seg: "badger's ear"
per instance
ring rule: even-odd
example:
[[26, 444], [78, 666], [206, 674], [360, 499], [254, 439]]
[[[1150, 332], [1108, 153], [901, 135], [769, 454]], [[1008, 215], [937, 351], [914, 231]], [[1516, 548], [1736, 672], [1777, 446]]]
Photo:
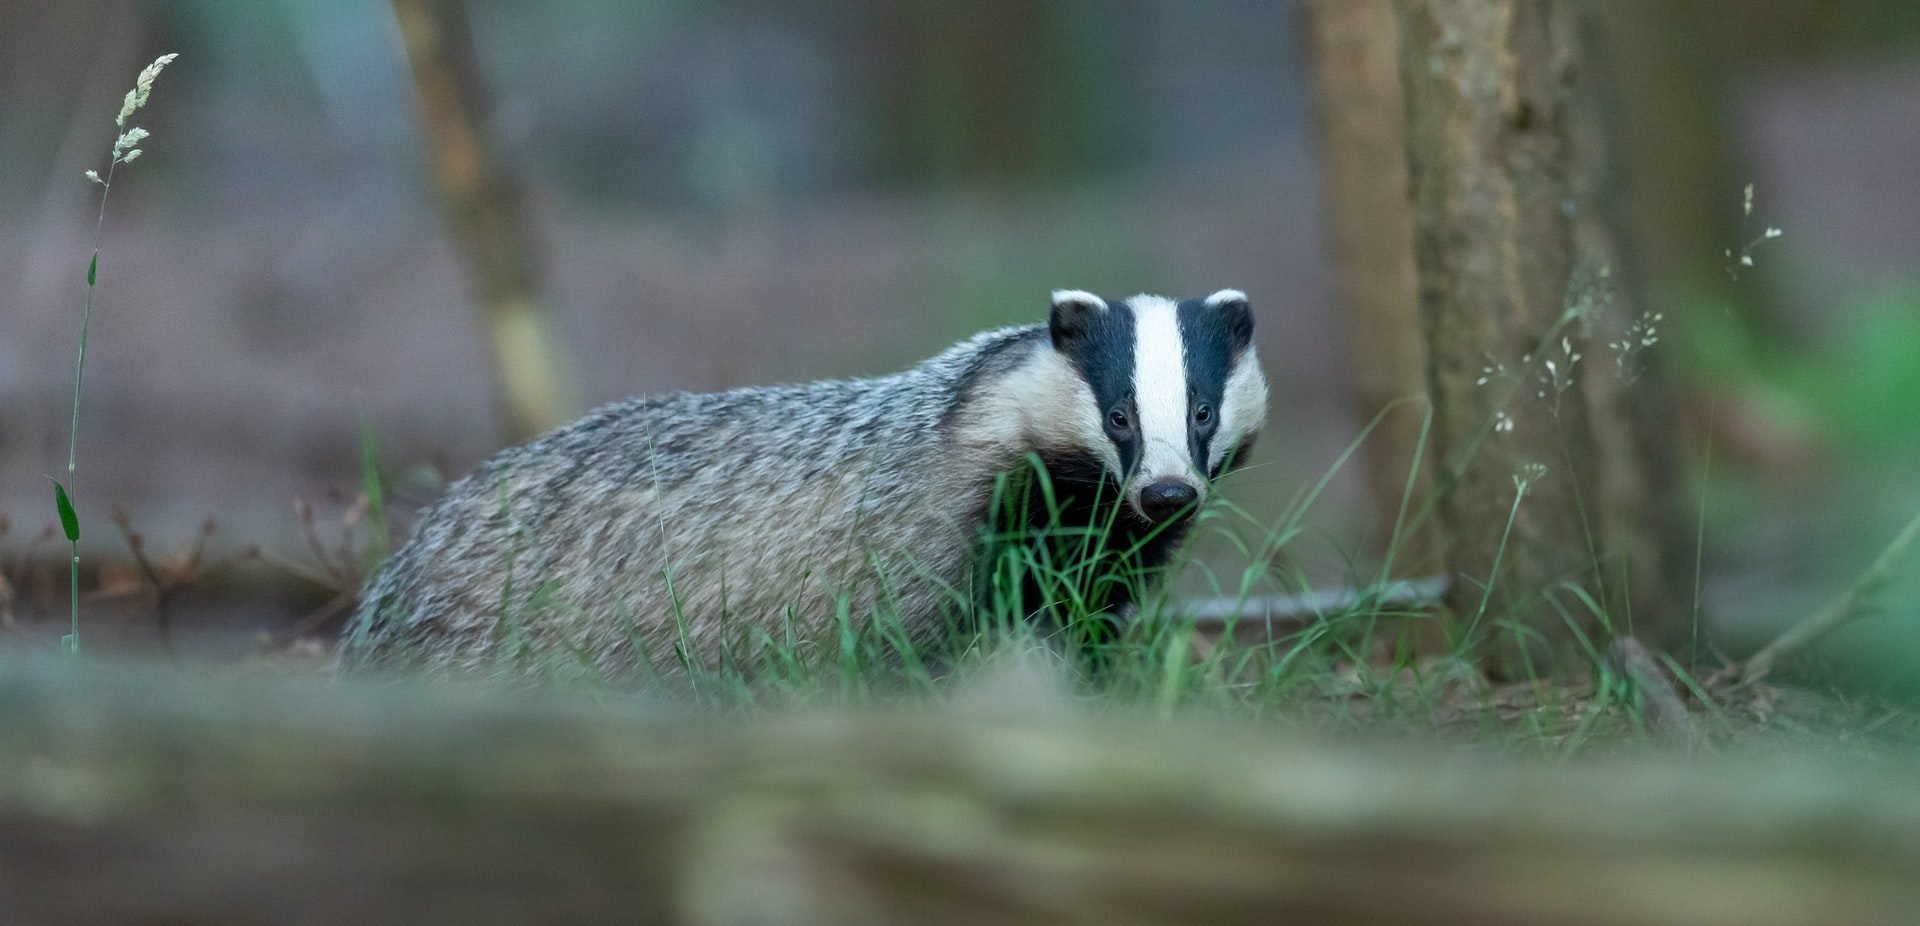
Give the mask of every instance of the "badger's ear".
[[1221, 289], [1205, 299], [1204, 303], [1218, 313], [1232, 335], [1236, 351], [1250, 345], [1253, 328], [1253, 317], [1248, 299], [1244, 292], [1234, 289]]
[[1058, 349], [1065, 349], [1085, 333], [1099, 314], [1109, 310], [1106, 302], [1093, 294], [1078, 290], [1056, 290], [1051, 295], [1051, 306], [1049, 326], [1053, 344]]

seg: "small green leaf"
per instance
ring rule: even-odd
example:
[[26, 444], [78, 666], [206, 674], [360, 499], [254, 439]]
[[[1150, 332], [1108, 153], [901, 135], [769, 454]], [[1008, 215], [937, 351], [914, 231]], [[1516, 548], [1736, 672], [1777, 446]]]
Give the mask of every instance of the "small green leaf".
[[89, 265], [87, 276], [87, 282], [89, 286], [93, 286], [96, 280], [98, 255], [96, 251], [93, 255]]
[[70, 633], [61, 637], [61, 645], [62, 653], [70, 656], [77, 655], [79, 648], [79, 639], [77, 633]]
[[70, 543], [77, 543], [80, 535], [79, 526], [76, 512], [64, 487], [56, 481], [56, 502], [64, 533]]

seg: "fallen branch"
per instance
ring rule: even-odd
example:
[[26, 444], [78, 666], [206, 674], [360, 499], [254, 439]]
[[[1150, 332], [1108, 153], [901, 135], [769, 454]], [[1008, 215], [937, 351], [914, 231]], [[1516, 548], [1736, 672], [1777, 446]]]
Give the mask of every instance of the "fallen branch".
[[1445, 577], [1434, 577], [1414, 580], [1395, 581], [1385, 586], [1362, 589], [1338, 588], [1275, 596], [1192, 598], [1176, 603], [1170, 610], [1170, 618], [1204, 628], [1223, 628], [1229, 625], [1266, 625], [1275, 630], [1296, 628], [1335, 612], [1366, 605], [1384, 610], [1405, 611], [1438, 607], [1450, 584]]
[[1742, 663], [1736, 664], [1713, 681], [1743, 686], [1755, 683], [1765, 678], [1780, 660], [1798, 651], [1865, 612], [1878, 592], [1893, 578], [1893, 570], [1905, 557], [1916, 536], [1920, 536], [1920, 515], [1916, 515], [1882, 552], [1872, 565], [1839, 596], [1818, 611], [1790, 629]]

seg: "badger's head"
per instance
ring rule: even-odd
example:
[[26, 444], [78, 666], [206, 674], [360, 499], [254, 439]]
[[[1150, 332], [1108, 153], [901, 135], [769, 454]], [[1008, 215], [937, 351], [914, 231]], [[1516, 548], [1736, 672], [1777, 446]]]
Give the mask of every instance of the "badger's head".
[[1204, 499], [1212, 478], [1219, 476], [1262, 424], [1266, 415], [1267, 386], [1251, 342], [1253, 319], [1246, 295], [1227, 288], [1207, 297], [1176, 302], [1159, 296], [1139, 295], [1113, 303], [1079, 290], [1053, 292], [1049, 326], [1052, 347], [1086, 383], [1080, 401], [1093, 403], [1072, 415], [1076, 443], [1102, 460], [1122, 488], [1129, 509], [1148, 522], [1161, 523], [1189, 516]]

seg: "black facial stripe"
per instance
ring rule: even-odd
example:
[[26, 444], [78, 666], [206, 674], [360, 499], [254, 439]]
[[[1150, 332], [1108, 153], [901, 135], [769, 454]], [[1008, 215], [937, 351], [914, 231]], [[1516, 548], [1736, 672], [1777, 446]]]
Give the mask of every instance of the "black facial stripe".
[[[1207, 473], [1211, 445], [1220, 423], [1226, 381], [1244, 344], [1229, 321], [1219, 309], [1197, 298], [1179, 302], [1177, 314], [1189, 395], [1189, 446], [1196, 469]], [[1207, 427], [1195, 427], [1191, 411], [1203, 403], [1211, 408], [1212, 420]]]
[[1138, 437], [1139, 417], [1134, 401], [1135, 320], [1131, 309], [1122, 302], [1109, 301], [1110, 310], [1095, 313], [1082, 332], [1062, 349], [1089, 384], [1094, 396], [1102, 423], [1116, 406], [1126, 413], [1135, 430], [1132, 439], [1114, 441], [1123, 469], [1130, 472], [1137, 464], [1141, 448]]
[[1256, 439], [1254, 435], [1259, 432], [1253, 432], [1242, 438], [1238, 445], [1223, 457], [1219, 465], [1213, 468], [1209, 473], [1209, 479], [1218, 479], [1224, 474], [1238, 470], [1244, 463], [1253, 449]]

